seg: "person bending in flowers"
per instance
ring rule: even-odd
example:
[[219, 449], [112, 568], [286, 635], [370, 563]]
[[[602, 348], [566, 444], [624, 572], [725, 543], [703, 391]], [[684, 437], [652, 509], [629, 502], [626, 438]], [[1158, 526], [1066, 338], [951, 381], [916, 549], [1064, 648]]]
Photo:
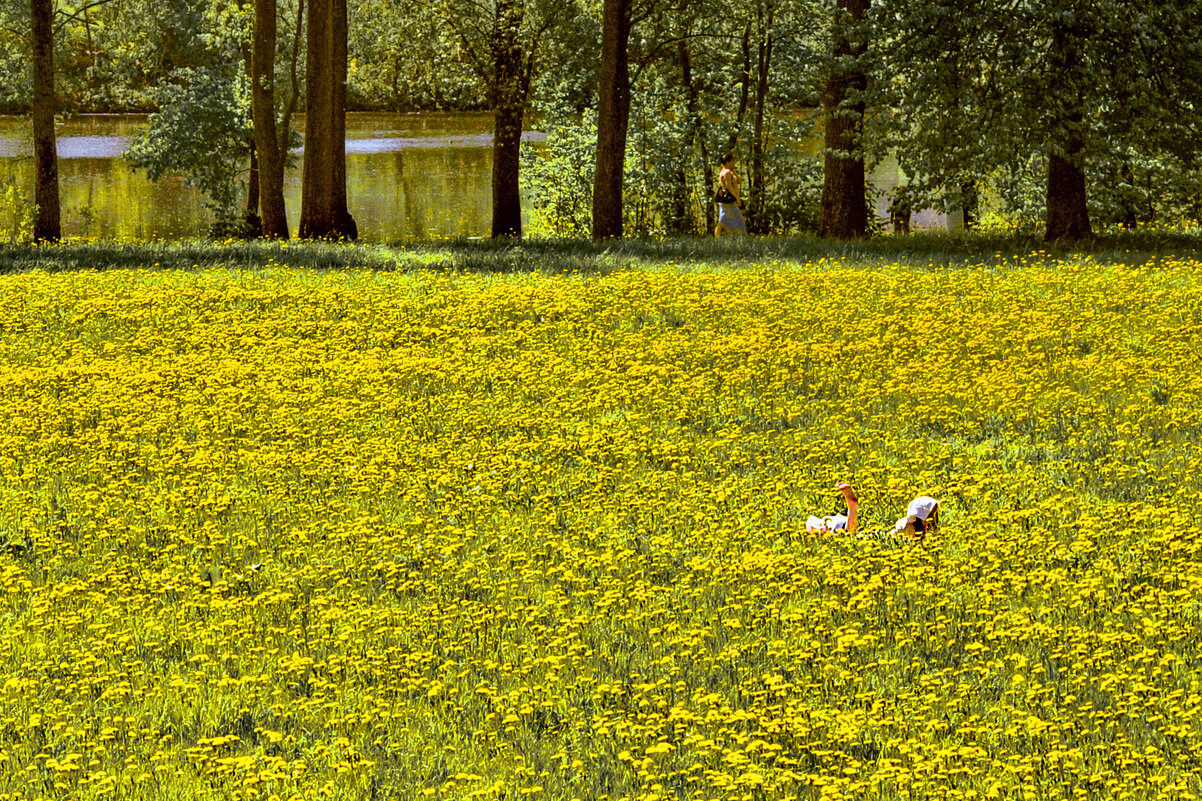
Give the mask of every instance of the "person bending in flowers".
[[[895, 535], [905, 535], [912, 539], [922, 539], [927, 532], [935, 530], [939, 523], [939, 501], [930, 496], [924, 495], [915, 498], [909, 503], [906, 514], [897, 520], [893, 531]], [[807, 522], [807, 530], [825, 533], [832, 531], [846, 531], [853, 536], [857, 535], [857, 517], [858, 497], [850, 485], [845, 482], [839, 482], [835, 487], [844, 497], [849, 512], [845, 515], [839, 514], [821, 518], [811, 515]], [[877, 536], [884, 532], [866, 532], [858, 536], [870, 537]]]

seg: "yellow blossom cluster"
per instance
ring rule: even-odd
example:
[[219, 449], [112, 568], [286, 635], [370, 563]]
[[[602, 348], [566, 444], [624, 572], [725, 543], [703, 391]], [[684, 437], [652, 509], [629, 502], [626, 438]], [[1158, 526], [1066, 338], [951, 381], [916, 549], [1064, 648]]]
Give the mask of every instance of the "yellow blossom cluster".
[[[1202, 263], [1183, 257], [1143, 262], [1037, 253], [958, 266], [818, 260], [726, 265], [635, 264], [600, 275], [210, 268], [189, 271], [21, 272], [0, 280], [0, 801], [120, 799], [522, 799], [1195, 798], [1202, 793], [1202, 546], [1198, 515], [1202, 500]], [[838, 479], [858, 489], [863, 537], [807, 535], [806, 516], [836, 512]], [[891, 523], [919, 493], [941, 499], [942, 527], [919, 544], [890, 537]]]

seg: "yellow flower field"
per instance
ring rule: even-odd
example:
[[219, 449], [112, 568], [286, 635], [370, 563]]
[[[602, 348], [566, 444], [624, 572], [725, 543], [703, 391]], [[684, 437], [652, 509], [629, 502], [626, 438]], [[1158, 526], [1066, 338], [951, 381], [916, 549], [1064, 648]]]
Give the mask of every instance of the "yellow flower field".
[[[486, 799], [1195, 798], [1202, 794], [1202, 537], [1202, 262], [1168, 257], [1147, 263], [1035, 254], [948, 266], [811, 261], [726, 266], [637, 263], [602, 276], [295, 270], [290, 268], [14, 273], [0, 280], [0, 799]], [[805, 517], [837, 510], [836, 480], [859, 490], [863, 529], [888, 528], [915, 494], [934, 494], [944, 505], [943, 527], [923, 544], [805, 534]]]

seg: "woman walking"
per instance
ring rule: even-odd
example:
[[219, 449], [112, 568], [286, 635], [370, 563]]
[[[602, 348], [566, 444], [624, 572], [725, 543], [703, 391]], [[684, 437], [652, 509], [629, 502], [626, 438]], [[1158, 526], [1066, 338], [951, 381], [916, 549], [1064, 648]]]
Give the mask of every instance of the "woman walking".
[[734, 154], [724, 154], [721, 159], [722, 168], [719, 177], [719, 190], [716, 197], [719, 208], [719, 218], [714, 234], [717, 238], [727, 232], [746, 234], [746, 227], [741, 211], [745, 205], [740, 193], [740, 178], [734, 169], [735, 159]]

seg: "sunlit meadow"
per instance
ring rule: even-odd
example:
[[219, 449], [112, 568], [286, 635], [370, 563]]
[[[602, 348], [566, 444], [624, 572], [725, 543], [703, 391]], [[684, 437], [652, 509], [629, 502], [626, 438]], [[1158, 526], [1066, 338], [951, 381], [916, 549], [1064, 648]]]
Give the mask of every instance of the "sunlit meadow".
[[[66, 269], [46, 250], [44, 266], [0, 278], [0, 799], [376, 799], [1193, 798], [1202, 793], [1202, 542], [1198, 527], [1202, 495], [1202, 264], [1193, 257], [1025, 253], [938, 262], [828, 257], [671, 260], [600, 255], [606, 270], [484, 273], [411, 259], [399, 270], [298, 268], [282, 246], [264, 260], [182, 270]], [[856, 486], [865, 529], [886, 527], [922, 492], [942, 499], [944, 526], [923, 543], [806, 535], [805, 517], [837, 510], [836, 480]]]

